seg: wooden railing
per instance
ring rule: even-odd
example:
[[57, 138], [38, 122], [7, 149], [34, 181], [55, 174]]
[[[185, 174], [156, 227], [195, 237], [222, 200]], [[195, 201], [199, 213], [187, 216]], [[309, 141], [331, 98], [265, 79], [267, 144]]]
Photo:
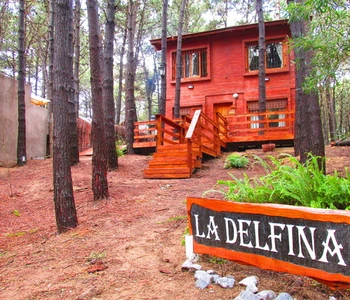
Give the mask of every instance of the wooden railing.
[[[290, 140], [294, 139], [294, 111], [285, 110], [281, 111], [222, 116], [219, 112], [215, 116], [214, 121], [201, 112], [198, 120], [199, 124], [195, 135], [199, 134], [199, 128], [201, 128], [201, 142], [196, 142], [201, 145], [212, 144], [218, 144], [223, 147], [225, 143], [234, 142], [247, 142], [275, 140]], [[157, 115], [155, 121], [135, 122], [134, 148], [155, 147], [158, 145], [183, 143], [186, 142], [184, 134], [188, 131], [192, 119], [184, 115], [181, 119], [173, 120], [169, 119], [161, 115]], [[196, 141], [199, 137], [192, 136], [192, 141]], [[216, 154], [217, 148], [214, 152]]]
[[237, 115], [230, 115], [226, 117], [228, 124], [228, 135], [227, 142], [237, 142], [267, 140], [275, 140], [294, 139], [294, 111], [285, 110], [283, 111], [278, 111], [259, 113], [253, 113]]
[[133, 147], [136, 148], [155, 147], [156, 145], [156, 139], [155, 139], [157, 132], [157, 124], [156, 120], [152, 121], [134, 122], [134, 142]]
[[[226, 129], [221, 126], [211, 119], [200, 110], [196, 110], [193, 117], [188, 129], [185, 137], [190, 144], [192, 148], [194, 147], [199, 149], [199, 152], [208, 154], [212, 156], [219, 156], [221, 152], [221, 147], [226, 147], [226, 144], [222, 140], [222, 136], [226, 136]], [[217, 118], [222, 118], [219, 114]]]

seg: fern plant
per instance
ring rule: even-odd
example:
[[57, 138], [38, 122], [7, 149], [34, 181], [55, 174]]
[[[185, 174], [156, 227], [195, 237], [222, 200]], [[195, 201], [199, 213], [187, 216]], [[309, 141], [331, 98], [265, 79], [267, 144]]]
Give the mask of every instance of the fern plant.
[[224, 168], [226, 169], [231, 168], [246, 168], [249, 163], [249, 159], [245, 156], [237, 154], [229, 154], [225, 160]]
[[264, 161], [258, 157], [255, 157], [265, 169], [267, 174], [258, 178], [249, 178], [245, 173], [243, 179], [239, 179], [231, 174], [233, 180], [224, 181], [218, 180], [219, 185], [226, 187], [226, 191], [225, 196], [228, 200], [244, 202], [269, 203], [275, 203], [310, 207], [317, 208], [344, 209], [350, 209], [350, 172], [345, 168], [345, 177], [340, 177], [336, 171], [333, 175], [325, 175], [319, 167], [318, 161], [318, 157], [310, 155], [305, 165], [301, 164], [295, 157], [289, 155], [283, 160], [269, 156], [269, 162]]

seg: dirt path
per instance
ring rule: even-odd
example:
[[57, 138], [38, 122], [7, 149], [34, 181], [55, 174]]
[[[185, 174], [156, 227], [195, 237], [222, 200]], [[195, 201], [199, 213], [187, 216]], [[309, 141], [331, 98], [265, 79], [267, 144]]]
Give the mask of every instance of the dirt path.
[[[118, 171], [109, 173], [110, 199], [106, 201], [93, 202], [91, 190], [91, 157], [82, 157], [79, 165], [72, 168], [75, 197], [79, 221], [78, 228], [57, 236], [54, 217], [51, 160], [31, 160], [25, 167], [8, 169], [0, 167], [0, 299], [220, 299], [234, 299], [244, 288], [236, 285], [233, 289], [224, 289], [214, 285], [202, 291], [196, 288], [193, 273], [181, 270], [181, 266], [185, 259], [185, 249], [182, 242], [187, 225], [185, 199], [190, 196], [201, 197], [204, 192], [214, 187], [218, 179], [231, 179], [223, 165], [225, 156], [207, 161], [204, 168], [196, 173], [192, 178], [179, 180], [159, 180], [143, 179], [142, 172], [149, 160], [149, 156], [128, 155], [120, 158]], [[230, 262], [219, 264], [211, 261], [209, 257], [201, 256], [200, 263], [205, 270], [213, 269], [224, 275], [233, 275], [238, 281], [249, 275], [256, 275], [260, 279], [259, 290], [271, 289], [277, 292], [287, 292], [297, 299], [328, 299], [330, 294], [340, 299], [350, 299], [348, 291], [332, 291], [325, 286], [310, 279], [287, 274], [274, 273]], [[337, 147], [327, 149], [329, 171], [350, 166], [350, 147]], [[255, 165], [247, 170], [235, 170], [229, 171], [238, 176], [243, 176], [244, 171], [251, 177], [264, 173], [259, 166]], [[256, 149], [255, 153], [262, 157], [267, 155]]]

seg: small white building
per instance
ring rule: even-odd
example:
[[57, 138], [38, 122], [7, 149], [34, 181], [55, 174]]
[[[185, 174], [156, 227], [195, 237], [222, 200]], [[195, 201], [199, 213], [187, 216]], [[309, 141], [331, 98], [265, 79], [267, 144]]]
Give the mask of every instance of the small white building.
[[[17, 147], [18, 125], [18, 105], [17, 84], [17, 80], [0, 74], [0, 166], [8, 166], [15, 165], [17, 161]], [[33, 102], [31, 99], [31, 89], [30, 85], [25, 85], [25, 92], [26, 118], [26, 141], [27, 159], [40, 158], [45, 158], [47, 153], [48, 119], [48, 109], [44, 106], [47, 104], [47, 100], [39, 97], [33, 96]]]

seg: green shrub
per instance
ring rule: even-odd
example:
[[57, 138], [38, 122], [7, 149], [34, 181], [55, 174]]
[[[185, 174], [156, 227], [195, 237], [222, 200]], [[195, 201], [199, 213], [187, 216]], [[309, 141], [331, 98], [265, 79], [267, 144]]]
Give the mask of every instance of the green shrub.
[[230, 174], [234, 180], [219, 180], [218, 184], [225, 187], [224, 195], [227, 200], [243, 202], [268, 203], [273, 203], [284, 204], [317, 208], [344, 209], [350, 209], [350, 173], [346, 167], [344, 177], [340, 177], [336, 171], [333, 175], [326, 175], [319, 168], [318, 161], [318, 157], [310, 155], [305, 165], [301, 164], [295, 157], [288, 156], [282, 160], [277, 158], [269, 157], [270, 161], [266, 162], [256, 156], [256, 158], [267, 171], [267, 175], [256, 178], [249, 178], [245, 173], [242, 180]]
[[116, 148], [117, 156], [120, 157], [124, 155], [126, 151], [126, 148], [123, 141], [122, 140], [118, 140], [116, 143]]
[[225, 160], [224, 168], [226, 169], [233, 168], [245, 168], [249, 163], [249, 161], [247, 157], [243, 155], [235, 154], [230, 154]]

